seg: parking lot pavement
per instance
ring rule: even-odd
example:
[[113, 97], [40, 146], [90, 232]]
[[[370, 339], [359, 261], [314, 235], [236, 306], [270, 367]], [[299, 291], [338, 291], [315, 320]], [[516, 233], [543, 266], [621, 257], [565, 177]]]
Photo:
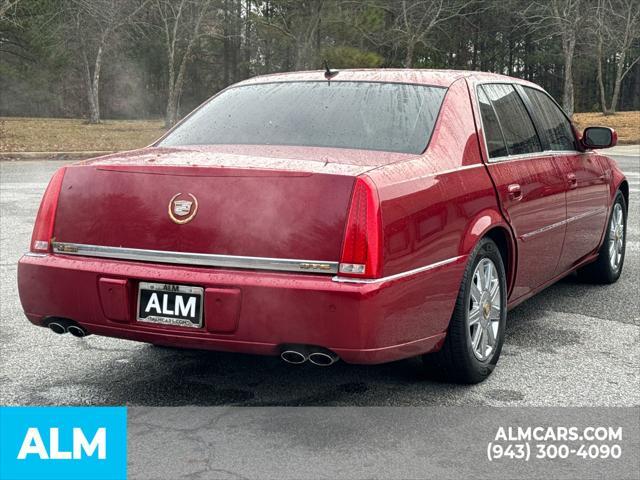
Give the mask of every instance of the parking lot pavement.
[[95, 336], [80, 339], [67, 335], [59, 336], [28, 323], [21, 311], [16, 284], [16, 263], [28, 246], [33, 221], [46, 183], [60, 162], [0, 162], [1, 185], [0, 190], [0, 404], [187, 405], [513, 405], [544, 406], [631, 406], [640, 404], [640, 341], [640, 292], [638, 284], [640, 268], [640, 156], [616, 156], [630, 182], [631, 204], [629, 211], [627, 252], [623, 275], [616, 284], [607, 286], [584, 285], [572, 275], [510, 312], [502, 357], [494, 374], [481, 385], [462, 386], [439, 383], [420, 374], [418, 360], [407, 360], [379, 366], [354, 366], [339, 362], [330, 368], [286, 365], [276, 358], [159, 348], [144, 344]]

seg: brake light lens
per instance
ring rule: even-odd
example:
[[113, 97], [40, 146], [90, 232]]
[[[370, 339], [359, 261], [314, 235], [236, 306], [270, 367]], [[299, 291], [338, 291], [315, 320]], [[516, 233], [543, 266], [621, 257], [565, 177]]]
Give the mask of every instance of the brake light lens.
[[380, 276], [381, 270], [381, 259], [382, 251], [381, 216], [377, 191], [371, 180], [366, 177], [358, 177], [355, 182], [348, 215], [339, 268], [339, 273], [344, 276], [366, 278], [375, 278]]
[[39, 208], [32, 235], [30, 248], [31, 252], [40, 253], [47, 253], [51, 252], [51, 239], [53, 235], [55, 217], [58, 201], [66, 167], [62, 167], [55, 172], [46, 189]]

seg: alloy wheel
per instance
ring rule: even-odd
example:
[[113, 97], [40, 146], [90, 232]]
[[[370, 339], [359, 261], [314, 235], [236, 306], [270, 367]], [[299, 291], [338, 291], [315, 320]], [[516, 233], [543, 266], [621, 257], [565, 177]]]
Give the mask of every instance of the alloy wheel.
[[467, 318], [473, 353], [479, 360], [483, 361], [490, 357], [496, 347], [500, 325], [501, 311], [501, 288], [497, 268], [491, 259], [483, 258], [475, 268], [472, 279], [469, 306]]
[[620, 203], [616, 203], [613, 212], [610, 223], [609, 240], [609, 258], [611, 267], [615, 272], [619, 269], [622, 258], [624, 243], [624, 218], [622, 206]]

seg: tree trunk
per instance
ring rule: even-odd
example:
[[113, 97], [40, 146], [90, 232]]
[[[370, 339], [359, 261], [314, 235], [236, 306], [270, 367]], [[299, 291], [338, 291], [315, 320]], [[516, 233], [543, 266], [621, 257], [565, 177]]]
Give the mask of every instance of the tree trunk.
[[479, 31], [479, 27], [475, 26], [474, 29], [474, 39], [472, 45], [472, 70], [477, 70], [478, 64], [477, 59], [478, 61], [478, 47]]
[[168, 58], [168, 94], [165, 121], [165, 128], [171, 128], [176, 123], [177, 117], [177, 103], [175, 87], [175, 55], [174, 51], [170, 48]]
[[175, 75], [175, 69], [174, 64], [175, 54], [170, 56], [169, 69], [169, 91], [165, 121], [165, 127], [169, 128], [176, 124], [179, 114], [179, 109], [180, 101], [185, 79], [186, 68], [188, 63], [197, 37], [194, 35], [189, 42], [181, 59], [177, 75]]
[[575, 32], [566, 32], [563, 40], [564, 66], [563, 104], [563, 108], [569, 117], [573, 116], [574, 102], [574, 94], [573, 73], [572, 68], [575, 46]]
[[104, 48], [102, 40], [97, 51], [92, 74], [87, 54], [83, 48], [83, 61], [85, 69], [85, 81], [89, 111], [88, 123], [92, 124], [96, 124], [100, 123], [99, 87], [99, 83], [102, 60], [102, 56]]
[[223, 8], [224, 12], [223, 35], [223, 83], [225, 87], [230, 84], [231, 72], [230, 60], [231, 58], [230, 52], [231, 46], [231, 42], [230, 38], [231, 34], [229, 27], [230, 22], [228, 0], [225, 0]]
[[251, 0], [246, 0], [245, 6], [246, 10], [245, 17], [244, 59], [244, 68], [243, 77], [247, 78], [251, 76], [251, 10], [252, 4]]
[[91, 92], [91, 90], [88, 95], [89, 97], [89, 108], [90, 112], [88, 123], [92, 124], [96, 124], [100, 123], [100, 117], [99, 98], [98, 91]]
[[96, 103], [96, 97], [93, 92], [92, 78], [89, 65], [88, 60], [85, 52], [83, 61], [85, 69], [84, 77], [88, 103], [89, 107], [89, 115], [87, 121], [90, 123], [98, 123], [99, 119], [99, 107]]
[[295, 55], [295, 71], [305, 70], [307, 68], [309, 57], [309, 52], [311, 51], [312, 47], [309, 42], [313, 39], [305, 39], [296, 42]]
[[403, 64], [404, 68], [412, 68], [413, 66], [413, 59], [415, 47], [415, 43], [412, 41], [408, 41], [407, 44], [407, 49], [405, 58]]
[[616, 64], [616, 73], [613, 93], [609, 111], [610, 114], [615, 114], [617, 109], [617, 105], [619, 100], [622, 80], [625, 67], [626, 52], [622, 51], [618, 60]]
[[597, 79], [599, 90], [601, 110], [604, 115], [609, 115], [606, 100], [606, 95], [604, 83], [602, 64], [603, 58], [603, 42], [602, 38], [599, 38], [597, 48]]
[[514, 53], [514, 49], [512, 36], [512, 32], [509, 33], [508, 42], [508, 60], [507, 75], [509, 76], [513, 76]]
[[103, 45], [101, 44], [98, 49], [94, 66], [94, 71], [92, 83], [92, 89], [91, 94], [93, 97], [93, 102], [89, 104], [91, 105], [91, 109], [90, 124], [96, 124], [100, 123], [100, 115], [99, 92], [99, 83], [102, 61]]
[[177, 121], [178, 109], [176, 92], [174, 86], [170, 83], [169, 88], [165, 120], [165, 128], [171, 128]]

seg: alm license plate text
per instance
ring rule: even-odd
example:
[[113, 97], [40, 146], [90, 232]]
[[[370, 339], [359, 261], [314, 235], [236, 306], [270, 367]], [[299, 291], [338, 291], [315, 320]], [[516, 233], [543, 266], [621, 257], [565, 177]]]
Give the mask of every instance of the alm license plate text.
[[200, 287], [142, 282], [139, 284], [138, 305], [138, 321], [196, 328], [202, 327], [202, 308], [203, 288]]

